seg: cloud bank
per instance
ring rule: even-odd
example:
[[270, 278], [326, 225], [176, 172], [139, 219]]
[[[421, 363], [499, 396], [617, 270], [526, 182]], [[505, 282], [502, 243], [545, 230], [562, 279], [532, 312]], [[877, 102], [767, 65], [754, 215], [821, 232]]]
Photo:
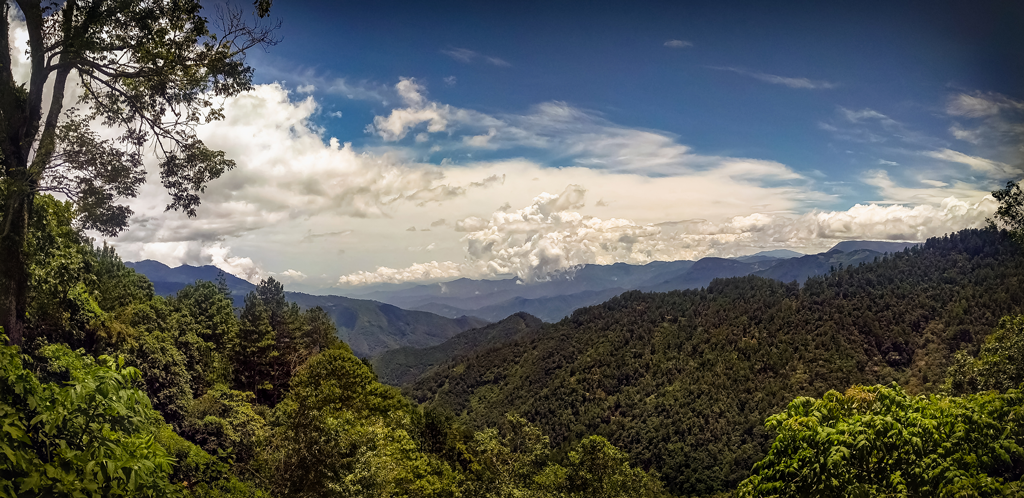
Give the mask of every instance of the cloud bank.
[[812, 252], [824, 251], [842, 240], [884, 240], [919, 241], [958, 229], [983, 227], [997, 205], [991, 196], [973, 204], [950, 197], [937, 206], [923, 205], [912, 207], [897, 205], [858, 204], [845, 211], [812, 211], [799, 216], [763, 213], [735, 217], [721, 221], [691, 220], [642, 225], [626, 219], [604, 219], [581, 215], [577, 210], [584, 205], [586, 190], [578, 185], [570, 185], [560, 194], [541, 193], [530, 205], [515, 211], [497, 210], [487, 219], [471, 217], [456, 222], [456, 230], [464, 232], [465, 261], [423, 263], [400, 269], [382, 267], [373, 272], [362, 271], [343, 276], [337, 282], [342, 286], [452, 278], [457, 276], [486, 277], [512, 274], [526, 282], [543, 281], [555, 273], [582, 264], [610, 264], [618, 262], [645, 264], [653, 261], [694, 260], [709, 256], [730, 257], [748, 253], [750, 248], [797, 248]]

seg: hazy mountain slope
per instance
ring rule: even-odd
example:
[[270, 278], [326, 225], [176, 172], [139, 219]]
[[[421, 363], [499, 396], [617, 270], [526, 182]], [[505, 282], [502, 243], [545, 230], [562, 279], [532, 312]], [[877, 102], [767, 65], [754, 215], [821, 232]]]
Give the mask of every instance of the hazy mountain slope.
[[801, 287], [754, 276], [715, 280], [706, 289], [657, 293], [627, 292], [603, 304], [576, 311], [570, 319], [526, 334], [506, 345], [473, 353], [439, 365], [405, 389], [416, 400], [457, 414], [474, 427], [492, 425], [512, 411], [541, 426], [556, 446], [563, 448], [586, 434], [598, 433], [629, 452], [634, 463], [658, 470], [676, 494], [705, 494], [732, 489], [767, 451], [771, 436], [763, 432], [763, 419], [799, 395], [819, 396], [830, 389], [846, 390], [851, 384], [898, 382], [912, 392], [934, 390], [956, 349], [978, 344], [1004, 315], [1024, 312], [1024, 259], [1019, 248], [1000, 233], [974, 230], [928, 241], [924, 247], [886, 257], [882, 261], [810, 279]]
[[827, 274], [832, 269], [873, 262], [877, 258], [881, 257], [882, 253], [866, 249], [857, 249], [846, 252], [835, 249], [828, 252], [814, 255], [810, 255], [780, 261], [768, 268], [752, 274], [785, 282], [795, 281], [801, 284], [812, 276]]
[[832, 247], [830, 251], [838, 250], [848, 252], [855, 250], [864, 249], [870, 250], [882, 253], [890, 253], [902, 251], [906, 248], [915, 246], [921, 244], [917, 242], [902, 242], [880, 241], [843, 241]]
[[700, 260], [695, 263], [686, 271], [672, 278], [656, 281], [650, 281], [638, 288], [647, 291], [665, 291], [705, 287], [714, 279], [743, 276], [776, 264], [779, 260], [758, 261], [749, 263], [731, 259], [708, 257]]
[[370, 360], [375, 371], [382, 382], [398, 386], [411, 382], [434, 366], [454, 357], [470, 352], [503, 344], [525, 332], [539, 329], [544, 324], [540, 319], [525, 313], [516, 313], [496, 323], [459, 333], [441, 344], [426, 348], [402, 347], [386, 351]]
[[[320, 296], [291, 292], [286, 292], [287, 299], [305, 308], [321, 306], [334, 320], [338, 330], [337, 336], [347, 343], [359, 357], [368, 357], [388, 349], [404, 346], [425, 347], [436, 345], [462, 331], [485, 325], [490, 322], [478, 318], [464, 317], [453, 319], [422, 311], [411, 311], [375, 301], [355, 299], [339, 296]], [[212, 266], [195, 267], [187, 265], [171, 268], [158, 262], [148, 261], [125, 264], [148, 277], [153, 283], [157, 293], [166, 296], [173, 295], [186, 286], [198, 280], [216, 281], [220, 270]], [[255, 289], [254, 284], [225, 273], [225, 277], [236, 306], [242, 306], [245, 294]]]
[[436, 345], [463, 331], [486, 325], [487, 321], [471, 317], [451, 319], [427, 312], [406, 310], [387, 304], [374, 301], [353, 299], [340, 296], [317, 296], [299, 293], [287, 292], [286, 297], [303, 308], [319, 306], [325, 310], [335, 322], [338, 330], [338, 337], [348, 344], [359, 357], [369, 357], [384, 351], [402, 346], [425, 347]]
[[501, 303], [472, 310], [464, 310], [450, 306], [431, 303], [417, 309], [439, 314], [448, 317], [455, 317], [467, 315], [479, 317], [493, 322], [518, 312], [524, 312], [535, 316], [546, 322], [556, 322], [570, 315], [575, 309], [600, 303], [625, 291], [625, 289], [615, 288], [546, 297], [531, 299], [517, 297]]
[[145, 260], [137, 262], [124, 262], [126, 266], [144, 275], [153, 283], [156, 294], [163, 296], [172, 296], [187, 285], [192, 284], [199, 280], [216, 282], [221, 274], [224, 278], [232, 295], [235, 306], [242, 306], [245, 295], [254, 290], [256, 286], [248, 281], [227, 273], [212, 265], [199, 266], [183, 265], [173, 268], [154, 260]]
[[375, 299], [408, 309], [444, 309], [442, 308], [424, 308], [432, 304], [467, 310], [472, 310], [504, 303], [516, 298], [533, 299], [618, 288], [625, 289], [635, 288], [651, 280], [663, 281], [689, 269], [695, 263], [691, 261], [681, 261], [665, 262], [660, 261], [642, 265], [631, 265], [623, 263], [608, 265], [585, 265], [550, 275], [547, 281], [524, 284], [514, 278], [499, 280], [482, 280], [460, 279], [449, 282], [419, 286], [392, 292], [378, 292], [366, 294], [359, 297]]

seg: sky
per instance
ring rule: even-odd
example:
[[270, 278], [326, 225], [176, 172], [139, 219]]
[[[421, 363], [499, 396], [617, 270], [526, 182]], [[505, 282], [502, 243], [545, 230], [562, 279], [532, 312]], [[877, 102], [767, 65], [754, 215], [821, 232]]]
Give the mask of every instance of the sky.
[[254, 90], [225, 101], [225, 119], [199, 128], [200, 138], [236, 161], [237, 167], [209, 185], [195, 219], [163, 210], [168, 201], [154, 170], [140, 197], [129, 202], [135, 212], [129, 231], [109, 240], [126, 260], [154, 259], [169, 264], [213, 264], [252, 281], [273, 276], [293, 288], [308, 289], [515, 275], [529, 283], [576, 265], [737, 256], [781, 247], [816, 254], [843, 240], [918, 240], [984, 224], [997, 206], [988, 192], [1022, 178], [1024, 147], [1024, 3], [1016, 1], [929, 2], [566, 2], [314, 2], [278, 0], [271, 14], [282, 21], [279, 45], [247, 54], [255, 73]]

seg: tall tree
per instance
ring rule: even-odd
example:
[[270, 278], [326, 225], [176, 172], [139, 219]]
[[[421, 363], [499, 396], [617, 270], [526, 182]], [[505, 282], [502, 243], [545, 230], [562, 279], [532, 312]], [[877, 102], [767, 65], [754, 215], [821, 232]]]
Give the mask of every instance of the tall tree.
[[[167, 207], [194, 217], [206, 184], [235, 165], [223, 152], [209, 149], [196, 135], [197, 125], [224, 118], [219, 100], [251, 89], [253, 69], [245, 64], [245, 52], [253, 47], [275, 45], [274, 25], [260, 21], [269, 14], [270, 0], [256, 0], [251, 21], [241, 9], [230, 7], [217, 8], [214, 22], [208, 21], [198, 0], [156, 0], [142, 3], [135, 0], [17, 0], [0, 4], [0, 153], [0, 322], [13, 344], [21, 343], [27, 302], [28, 264], [25, 247], [34, 198], [41, 192], [59, 192], [73, 200], [81, 226], [112, 236], [126, 229], [132, 211], [119, 200], [136, 196], [144, 179], [143, 152], [151, 146], [159, 160], [160, 177], [172, 200]], [[26, 86], [15, 81], [12, 63], [19, 47], [10, 46], [12, 20], [21, 17], [28, 32], [28, 51], [31, 74]], [[118, 140], [103, 140], [89, 125], [94, 122], [122, 131]], [[81, 89], [76, 108], [64, 109], [70, 81]], [[44, 89], [49, 81], [52, 92], [49, 102], [44, 102]]]

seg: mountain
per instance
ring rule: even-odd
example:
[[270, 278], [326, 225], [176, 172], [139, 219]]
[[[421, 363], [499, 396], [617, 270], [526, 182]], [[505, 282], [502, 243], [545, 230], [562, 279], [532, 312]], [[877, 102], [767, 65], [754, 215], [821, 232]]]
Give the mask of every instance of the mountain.
[[826, 274], [833, 269], [873, 262], [876, 258], [883, 257], [882, 253], [873, 250], [863, 249], [856, 249], [846, 252], [837, 249], [833, 249], [828, 252], [814, 255], [809, 255], [780, 261], [766, 269], [752, 272], [756, 275], [785, 282], [795, 281], [801, 284], [806, 281], [809, 277]]
[[704, 495], [731, 490], [767, 452], [774, 435], [764, 432], [764, 420], [799, 396], [820, 396], [832, 388], [841, 392], [856, 384], [887, 384], [895, 380], [911, 393], [937, 392], [955, 351], [977, 348], [1002, 316], [1024, 313], [1024, 255], [1005, 233], [983, 230], [966, 230], [863, 265], [845, 265], [842, 270], [808, 279], [803, 286], [754, 276], [714, 280], [704, 289], [659, 293], [627, 292], [599, 305], [578, 310], [568, 319], [522, 335], [503, 345], [472, 351], [436, 366], [403, 389], [410, 397], [432, 409], [451, 412], [471, 427], [495, 427], [507, 413], [516, 413], [542, 428], [554, 447], [563, 450], [586, 435], [599, 434], [629, 453], [631, 463], [658, 471], [671, 491], [678, 495]]
[[[329, 314], [336, 324], [338, 337], [349, 345], [357, 356], [369, 357], [388, 349], [404, 346], [425, 347], [436, 345], [463, 331], [486, 325], [488, 321], [473, 317], [457, 317], [449, 318], [426, 312], [405, 310], [392, 305], [375, 301], [336, 296], [320, 296], [294, 292], [285, 292], [286, 298], [304, 308], [319, 306]], [[158, 295], [170, 296], [198, 280], [216, 281], [223, 272], [214, 266], [197, 267], [184, 265], [174, 268], [152, 260], [124, 263], [150, 279]], [[255, 289], [255, 285], [229, 274], [223, 274], [236, 306], [244, 306], [244, 296]]]
[[765, 261], [747, 262], [731, 259], [708, 257], [700, 260], [695, 263], [686, 271], [671, 278], [639, 287], [647, 291], [664, 291], [706, 287], [714, 278], [724, 278], [747, 275], [759, 270], [770, 267], [782, 260], [773, 259]]
[[842, 241], [831, 248], [830, 251], [838, 250], [846, 252], [862, 249], [865, 249], [882, 253], [892, 253], [902, 251], [907, 248], [921, 244], [918, 242], [902, 242], [880, 241]]
[[459, 355], [503, 344], [527, 332], [539, 330], [544, 324], [541, 320], [526, 313], [516, 313], [496, 323], [459, 333], [441, 344], [426, 348], [402, 347], [386, 351], [371, 359], [371, 363], [380, 380], [385, 383], [398, 386], [411, 382], [434, 366]]
[[570, 315], [575, 309], [600, 303], [625, 291], [621, 288], [579, 292], [574, 294], [562, 295], [531, 299], [516, 297], [504, 302], [471, 310], [466, 310], [452, 306], [430, 303], [415, 309], [427, 311], [451, 318], [467, 315], [478, 317], [494, 322], [515, 313], [524, 312], [535, 316], [546, 322], [556, 322]]
[[804, 254], [795, 251], [783, 249], [776, 250], [762, 251], [751, 255], [733, 258], [739, 261], [751, 263], [749, 262], [766, 261], [776, 259], [786, 259], [804, 256]]
[[173, 268], [154, 260], [145, 260], [137, 262], [124, 262], [126, 266], [144, 275], [153, 283], [155, 291], [158, 295], [167, 296], [174, 295], [186, 285], [202, 280], [216, 282], [222, 275], [225, 280], [231, 293], [236, 306], [241, 306], [245, 295], [256, 288], [254, 284], [226, 272], [212, 265], [199, 266], [183, 265]]
[[375, 301], [354, 299], [340, 296], [319, 296], [286, 291], [286, 298], [305, 309], [319, 306], [326, 311], [336, 324], [338, 337], [349, 345], [357, 356], [366, 358], [387, 350], [405, 346], [421, 348], [436, 345], [463, 331], [483, 326], [490, 323], [479, 318], [462, 316], [453, 319], [426, 312], [402, 309], [392, 305]]

